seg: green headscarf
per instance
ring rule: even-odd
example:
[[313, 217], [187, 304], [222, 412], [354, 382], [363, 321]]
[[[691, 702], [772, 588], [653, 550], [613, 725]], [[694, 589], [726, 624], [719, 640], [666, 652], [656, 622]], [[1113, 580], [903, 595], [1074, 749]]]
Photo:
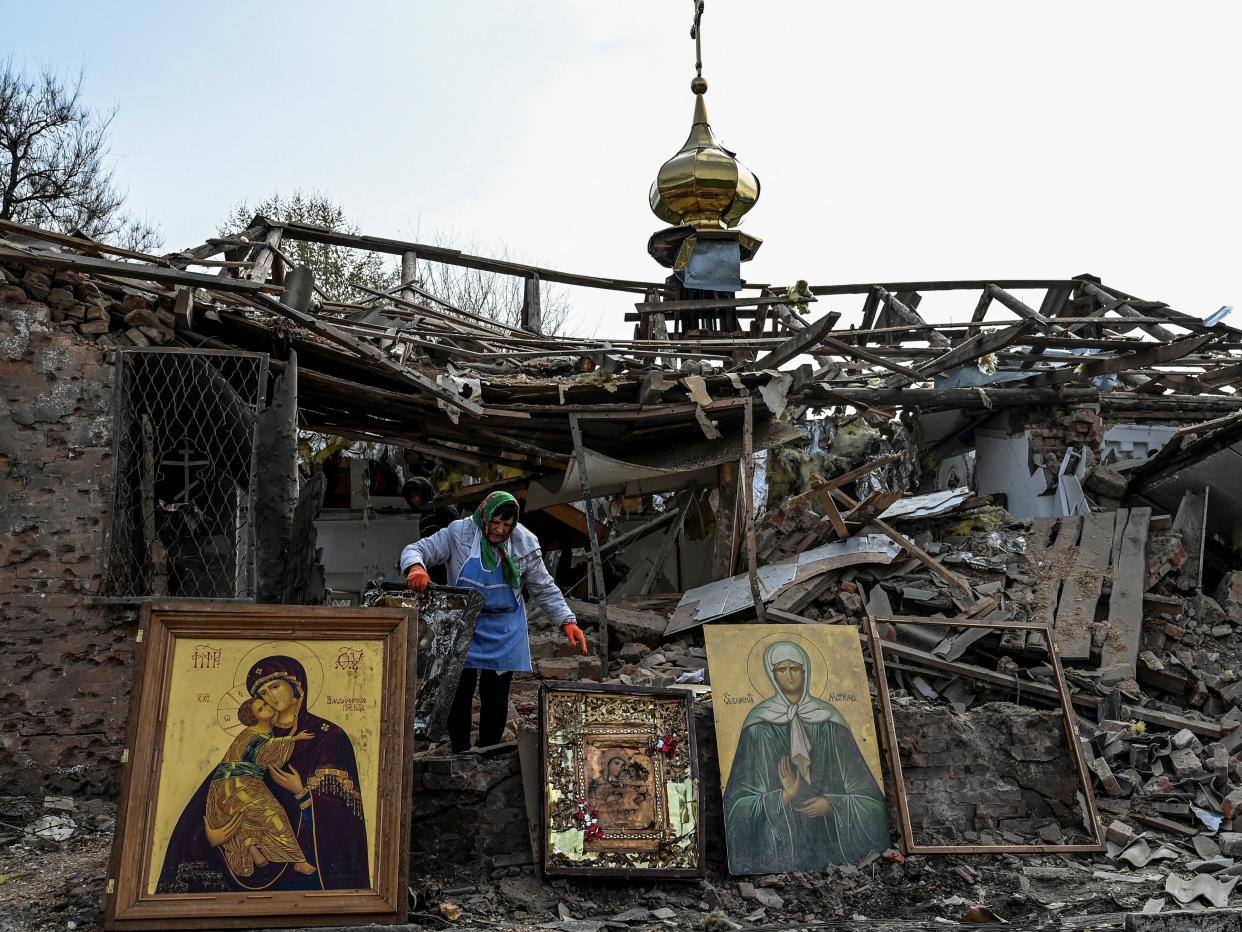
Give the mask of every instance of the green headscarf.
[[[474, 512], [473, 519], [480, 532], [480, 557], [483, 568], [488, 571], [494, 571], [499, 564], [506, 582], [515, 589], [520, 588], [520, 578], [516, 565], [508, 553], [506, 545], [508, 538], [498, 544], [492, 544], [487, 538], [486, 529], [495, 511], [504, 504], [512, 504], [517, 509], [518, 503], [515, 497], [507, 492], [497, 491], [488, 495]], [[514, 527], [517, 523], [515, 516]]]

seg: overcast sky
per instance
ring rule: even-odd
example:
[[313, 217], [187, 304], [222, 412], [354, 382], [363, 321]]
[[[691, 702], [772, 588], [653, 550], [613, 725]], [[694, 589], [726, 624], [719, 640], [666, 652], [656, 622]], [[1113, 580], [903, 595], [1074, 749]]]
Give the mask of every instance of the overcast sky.
[[[1239, 39], [1242, 6], [1235, 2], [771, 2], [708, 0], [703, 33], [709, 116], [719, 135], [762, 180], [762, 197], [742, 226], [766, 241], [743, 277], [778, 283], [1100, 275], [1108, 284], [1200, 316], [1241, 300]], [[647, 190], [660, 164], [681, 146], [692, 114], [691, 0], [532, 0], [528, 2], [288, 2], [192, 4], [0, 1], [0, 49], [28, 67], [85, 68], [87, 99], [97, 107], [119, 106], [112, 144], [131, 209], [160, 224], [169, 250], [201, 243], [235, 204], [301, 188], [330, 194], [366, 233], [430, 241], [445, 235], [486, 254], [507, 248], [518, 258], [574, 272], [650, 280], [666, 274], [646, 254], [647, 237], [662, 225], [647, 207]], [[574, 332], [628, 336], [622, 317], [634, 298], [573, 289]]]

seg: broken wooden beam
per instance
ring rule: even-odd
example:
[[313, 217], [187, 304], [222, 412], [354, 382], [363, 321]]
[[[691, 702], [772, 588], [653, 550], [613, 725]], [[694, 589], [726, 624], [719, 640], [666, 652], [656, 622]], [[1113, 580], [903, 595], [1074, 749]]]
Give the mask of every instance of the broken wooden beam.
[[1131, 673], [1135, 673], [1139, 647], [1143, 616], [1143, 596], [1146, 589], [1147, 571], [1146, 546], [1151, 508], [1131, 508], [1124, 530], [1114, 538], [1113, 561], [1113, 582], [1108, 615], [1108, 626], [1101, 654], [1101, 668], [1123, 663]]
[[1081, 541], [1067, 552], [1067, 560], [1071, 565], [1064, 567], [1065, 577], [1053, 627], [1053, 634], [1063, 659], [1083, 660], [1090, 657], [1092, 642], [1092, 633], [1096, 607], [1107, 571], [1114, 530], [1114, 512], [1109, 511], [1091, 514], [1082, 519]]
[[601, 546], [600, 550], [601, 556], [610, 553], [648, 535], [675, 520], [677, 512], [669, 510], [649, 521], [620, 535], [610, 538], [607, 543]]
[[[937, 374], [973, 361], [1011, 345], [1034, 328], [1035, 322], [1030, 320], [1024, 320], [1003, 330], [976, 334], [942, 355], [920, 366], [915, 370], [920, 380], [926, 380]], [[902, 384], [904, 377], [894, 376], [885, 381], [882, 385], [889, 387]]]
[[[932, 670], [965, 677], [995, 687], [1014, 690], [1017, 695], [1037, 697], [1054, 704], [1060, 703], [1060, 694], [1056, 687], [1042, 682], [1026, 679], [958, 661], [949, 661], [917, 648], [892, 641], [881, 640], [882, 649]], [[1121, 718], [1138, 720], [1176, 731], [1184, 728], [1203, 738], [1217, 740], [1225, 734], [1219, 724], [1190, 718], [1137, 705], [1122, 705]], [[1071, 695], [1072, 704], [1094, 712], [1101, 700], [1099, 695], [1076, 693]], [[865, 633], [858, 632], [864, 646], [869, 643]], [[996, 630], [1004, 630], [1004, 626], [998, 626]], [[881, 624], [886, 619], [875, 619]]]
[[647, 594], [659, 573], [664, 567], [680, 534], [688, 509], [696, 494], [693, 488], [683, 493], [681, 501], [676, 510], [675, 517], [652, 562], [643, 579], [638, 591], [641, 594]]
[[758, 562], [754, 523], [753, 487], [754, 483], [753, 426], [753, 399], [748, 396], [744, 410], [743, 447], [742, 464], [744, 464], [742, 501], [745, 509], [744, 518], [744, 526], [747, 554], [749, 581], [757, 619], [761, 624], [766, 622], [765, 609], [758, 576]]
[[596, 527], [595, 516], [584, 447], [577, 414], [569, 414], [569, 420], [584, 507], [587, 518], [588, 533], [600, 632], [599, 651], [604, 671], [609, 668], [609, 635], [607, 611], [607, 595], [603, 571], [601, 550]]
[[[899, 294], [916, 293], [920, 289], [911, 287], [898, 289], [880, 287], [880, 293], [891, 318], [904, 325], [917, 326], [926, 326], [927, 322], [913, 309], [900, 299]], [[949, 347], [949, 339], [933, 329], [928, 335], [928, 341], [932, 346]]]
[[985, 290], [990, 296], [1020, 317], [1036, 322], [1044, 329], [1050, 329], [1054, 327], [1054, 323], [1010, 293], [1003, 288], [995, 284], [988, 284]]
[[[870, 519], [869, 524], [888, 537], [929, 568], [932, 572], [943, 580], [953, 589], [973, 603], [974, 594], [968, 580], [945, 567], [915, 543], [879, 518], [875, 517]], [[860, 504], [837, 489], [830, 489], [831, 493], [854, 509]]]
[[796, 332], [783, 343], [748, 367], [752, 370], [776, 369], [820, 344], [829, 330], [833, 327], [841, 315], [834, 311], [828, 313], [804, 329]]

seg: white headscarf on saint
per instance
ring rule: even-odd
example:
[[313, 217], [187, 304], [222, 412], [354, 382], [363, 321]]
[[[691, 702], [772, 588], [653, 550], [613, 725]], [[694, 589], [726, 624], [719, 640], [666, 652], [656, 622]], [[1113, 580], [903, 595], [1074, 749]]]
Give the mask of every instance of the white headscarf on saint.
[[[757, 718], [773, 724], [788, 724], [790, 732], [790, 758], [806, 782], [810, 783], [811, 745], [804, 725], [831, 722], [846, 725], [843, 716], [830, 704], [809, 695], [811, 674], [808, 656], [801, 646], [789, 641], [779, 641], [767, 646], [764, 655], [764, 668], [774, 689], [774, 695], [757, 706], [747, 718]], [[792, 660], [803, 668], [803, 682], [800, 696], [793, 703], [788, 700], [776, 680], [775, 665]]]

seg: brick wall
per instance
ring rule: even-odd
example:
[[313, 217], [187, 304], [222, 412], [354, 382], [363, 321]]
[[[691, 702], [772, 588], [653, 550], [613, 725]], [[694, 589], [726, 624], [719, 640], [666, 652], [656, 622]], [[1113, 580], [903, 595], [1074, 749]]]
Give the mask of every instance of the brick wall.
[[[134, 634], [133, 613], [95, 604], [90, 598], [98, 589], [111, 467], [112, 368], [99, 347], [67, 326], [56, 326], [54, 310], [33, 298], [11, 268], [0, 272], [0, 784], [10, 794], [59, 792], [90, 797], [115, 793], [115, 766], [123, 741]], [[52, 282], [70, 295], [73, 282]]]

